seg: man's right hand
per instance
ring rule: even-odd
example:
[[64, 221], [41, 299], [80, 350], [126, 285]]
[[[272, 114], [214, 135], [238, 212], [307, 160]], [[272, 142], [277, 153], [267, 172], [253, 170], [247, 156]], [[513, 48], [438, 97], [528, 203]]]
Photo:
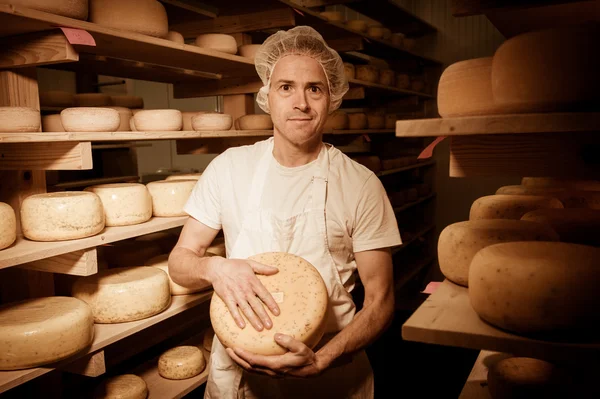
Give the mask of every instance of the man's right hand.
[[269, 292], [255, 275], [257, 274], [272, 275], [278, 272], [277, 268], [269, 266], [251, 260], [219, 258], [220, 262], [215, 262], [215, 267], [212, 268], [210, 277], [214, 290], [227, 306], [236, 323], [240, 328], [244, 328], [246, 324], [240, 310], [257, 331], [262, 331], [265, 326], [268, 330], [273, 326], [272, 322], [263, 305], [264, 302], [273, 315], [278, 316], [280, 312], [279, 307]]

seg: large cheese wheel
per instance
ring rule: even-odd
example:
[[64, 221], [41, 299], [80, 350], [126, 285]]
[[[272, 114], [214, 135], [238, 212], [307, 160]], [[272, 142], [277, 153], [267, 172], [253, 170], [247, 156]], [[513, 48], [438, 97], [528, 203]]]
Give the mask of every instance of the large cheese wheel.
[[183, 125], [182, 130], [187, 131], [193, 131], [192, 122], [192, 118], [196, 115], [200, 113], [206, 113], [202, 111], [182, 111]]
[[394, 70], [390, 69], [384, 69], [380, 71], [379, 83], [383, 85], [390, 86], [394, 86], [395, 84], [395, 78], [396, 74]]
[[355, 130], [362, 130], [366, 129], [368, 125], [368, 121], [367, 116], [365, 113], [359, 112], [354, 112], [352, 113], [348, 113], [348, 121], [349, 119], [348, 129]]
[[238, 125], [240, 130], [269, 130], [273, 129], [273, 124], [272, 120], [271, 115], [267, 114], [247, 114], [249, 115], [244, 115], [238, 118]]
[[373, 83], [377, 83], [379, 80], [379, 69], [372, 65], [356, 65], [355, 68], [355, 75], [357, 80], [359, 80]]
[[51, 1], [47, 0], [4, 0], [0, 2], [3, 3], [17, 5], [29, 8], [76, 19], [86, 20], [88, 16], [88, 0], [55, 0]]
[[238, 52], [240, 56], [249, 58], [253, 60], [254, 60], [255, 56], [256, 53], [261, 46], [261, 44], [247, 44], [239, 46], [238, 51]]
[[161, 354], [158, 361], [158, 374], [164, 378], [175, 380], [179, 380], [191, 378], [201, 373], [206, 367], [206, 360], [203, 353], [198, 347], [190, 345], [182, 345], [170, 349]]
[[600, 314], [589, 310], [596, 309], [600, 304], [600, 299], [597, 294], [600, 277], [598, 266], [600, 262], [600, 248], [576, 244], [557, 242], [521, 242], [498, 243], [481, 249], [474, 257], [471, 263], [469, 273], [469, 296], [472, 307], [483, 320], [497, 327], [520, 334], [559, 333], [569, 330], [584, 330], [598, 325]]
[[438, 257], [440, 269], [446, 278], [459, 285], [468, 286], [469, 265], [474, 256], [480, 249], [496, 243], [518, 241], [559, 241], [559, 236], [551, 227], [544, 224], [520, 220], [498, 219], [464, 221], [451, 224], [445, 227], [440, 234], [438, 241]]
[[199, 47], [211, 49], [226, 53], [232, 54], [236, 54], [238, 49], [236, 40], [232, 35], [216, 33], [210, 33], [208, 34], [201, 34], [196, 37], [195, 44]]
[[201, 177], [202, 173], [180, 173], [182, 174], [177, 174], [171, 175], [166, 177], [165, 180], [197, 180]]
[[542, 209], [526, 213], [520, 220], [531, 221], [547, 225], [557, 232], [560, 237], [560, 241], [580, 244], [600, 246], [600, 210], [594, 209], [574, 208], [568, 209]]
[[134, 114], [140, 109], [144, 107], [144, 103], [143, 98], [139, 96], [127, 95], [111, 95], [111, 101], [114, 106], [118, 106], [131, 109]]
[[117, 106], [111, 106], [107, 108], [110, 108], [116, 110], [119, 114], [120, 120], [120, 124], [117, 129], [119, 131], [129, 131], [131, 130], [130, 126], [130, 120], [133, 116], [131, 109], [123, 107]]
[[366, 32], [368, 27], [367, 22], [364, 20], [360, 20], [356, 19], [358, 20], [350, 20], [346, 21], [346, 26], [350, 29], [361, 32]]
[[41, 123], [41, 119], [40, 112], [36, 109], [25, 107], [0, 107], [0, 132], [36, 132], [40, 131]]
[[202, 113], [192, 117], [192, 126], [193, 130], [198, 131], [228, 130], [232, 127], [233, 123], [233, 119], [230, 114], [214, 113]]
[[519, 219], [526, 213], [537, 209], [558, 208], [564, 208], [563, 204], [556, 198], [551, 196], [517, 195], [498, 194], [481, 197], [475, 200], [470, 207], [469, 220], [488, 219]]
[[495, 102], [508, 113], [529, 112], [551, 112], [576, 110], [597, 104], [598, 98], [597, 91], [600, 86], [600, 57], [589, 57], [597, 51], [597, 45], [600, 38], [600, 23], [589, 23], [570, 27], [554, 28], [520, 34], [503, 42], [494, 54], [492, 69], [492, 88]]
[[2, 221], [0, 224], [0, 250], [4, 249], [13, 244], [16, 239], [17, 226], [16, 221], [16, 216], [14, 211], [12, 207], [6, 203], [0, 202], [0, 220]]
[[368, 129], [383, 129], [385, 126], [385, 114], [380, 112], [371, 112], [367, 113], [367, 125]]
[[111, 377], [102, 382], [94, 391], [94, 399], [146, 399], [149, 393], [146, 382], [139, 376], [132, 374], [125, 374]]
[[66, 132], [110, 132], [117, 131], [120, 125], [120, 116], [118, 111], [114, 109], [101, 107], [76, 107], [72, 108], [67, 108], [60, 112], [61, 122]]
[[73, 105], [76, 107], [101, 107], [113, 105], [110, 95], [103, 93], [78, 93], [73, 95]]
[[171, 298], [169, 284], [169, 276], [163, 271], [154, 267], [136, 266], [132, 267], [113, 268], [101, 271], [94, 275], [78, 278], [73, 285], [72, 296], [80, 299], [89, 304], [93, 311], [95, 323], [119, 323], [133, 321], [147, 318], [162, 312], [170, 305]]
[[98, 195], [88, 192], [70, 191], [30, 195], [22, 203], [20, 212], [22, 233], [26, 238], [36, 241], [57, 241], [83, 238], [95, 235], [102, 231], [105, 225], [105, 218], [102, 203]]
[[131, 0], [127, 1], [117, 0], [90, 0], [90, 21], [106, 27], [134, 32], [156, 37], [165, 38], [168, 33], [168, 20], [167, 13], [163, 5], [159, 1], [153, 0]]
[[74, 94], [70, 92], [59, 90], [52, 90], [48, 91], [40, 91], [39, 96], [40, 106], [53, 107], [70, 107], [74, 106]]
[[600, 209], [600, 191], [589, 191], [575, 190], [564, 187], [542, 187], [514, 185], [500, 187], [496, 192], [498, 194], [523, 195], [542, 195], [553, 196], [560, 200], [565, 208], [583, 208]]
[[437, 103], [440, 116], [445, 117], [454, 117], [495, 114], [501, 111], [495, 106], [492, 92], [491, 79], [492, 57], [484, 57], [456, 62], [445, 69], [440, 77], [438, 85]]
[[178, 131], [182, 130], [183, 124], [183, 117], [181, 111], [174, 109], [155, 109], [151, 110], [143, 110], [136, 113], [133, 117], [135, 126], [138, 131]]
[[324, 131], [335, 130], [339, 130], [348, 129], [349, 125], [349, 118], [346, 112], [339, 110], [337, 110], [328, 115], [327, 119], [324, 125]]
[[153, 215], [159, 217], [164, 217], [185, 216], [186, 214], [183, 208], [192, 192], [192, 191], [198, 180], [191, 179], [186, 180], [161, 180], [148, 183], [147, 186], [152, 198], [153, 208]]
[[356, 70], [354, 65], [348, 62], [344, 62], [344, 69], [345, 75], [348, 80], [355, 79]]
[[34, 367], [55, 362], [66, 358], [78, 352], [91, 344], [94, 336], [94, 322], [91, 308], [84, 302], [75, 298], [59, 296], [23, 300], [18, 302], [5, 304], [0, 307], [0, 370], [14, 370]]
[[180, 44], [185, 44], [185, 40], [182, 34], [176, 31], [168, 31], [166, 38], [166, 39], [174, 42]]
[[114, 183], [110, 184], [103, 184], [87, 187], [83, 190], [95, 193], [100, 197], [104, 209], [106, 226], [122, 226], [138, 224], [148, 221], [152, 216], [152, 200], [147, 188], [144, 184], [136, 183]]
[[596, 180], [584, 180], [564, 178], [538, 177], [523, 177], [521, 181], [521, 185], [529, 187], [563, 187], [585, 191], [600, 191], [600, 181]]
[[129, 122], [130, 130], [133, 131], [137, 131], [137, 128], [135, 126], [135, 121], [133, 117], [131, 118], [130, 118]]
[[265, 329], [258, 331], [248, 323], [243, 330], [235, 322], [223, 300], [214, 292], [210, 305], [210, 315], [212, 327], [221, 343], [226, 347], [239, 347], [254, 353], [265, 355], [276, 355], [283, 354], [288, 351], [276, 343], [273, 336], [276, 332], [290, 335], [312, 348], [320, 341], [324, 332], [328, 303], [328, 295], [326, 286], [318, 270], [303, 258], [288, 253], [278, 252], [257, 254], [248, 259], [279, 268], [278, 272], [272, 276], [257, 275], [257, 277], [274, 298], [280, 308], [280, 316], [270, 316], [274, 326], [270, 329]]
[[146, 266], [155, 267], [160, 269], [164, 271], [169, 277], [170, 291], [171, 295], [186, 295], [202, 291], [209, 287], [195, 289], [182, 286], [173, 281], [170, 277], [168, 269], [168, 261], [169, 253], [156, 256], [146, 261], [145, 264]]
[[61, 118], [60, 114], [51, 114], [49, 115], [45, 115], [41, 117], [42, 131], [45, 132], [65, 132], [64, 128], [62, 125]]

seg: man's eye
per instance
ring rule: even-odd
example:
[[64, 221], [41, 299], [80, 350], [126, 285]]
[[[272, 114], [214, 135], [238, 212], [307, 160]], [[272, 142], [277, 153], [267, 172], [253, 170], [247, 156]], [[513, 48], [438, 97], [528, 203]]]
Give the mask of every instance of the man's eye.
[[287, 85], [283, 85], [281, 86], [282, 90], [286, 91], [290, 89], [291, 87], [292, 86], [285, 84]]
[[313, 93], [317, 93], [321, 91], [319, 87], [315, 86], [311, 86], [310, 89], [311, 92]]

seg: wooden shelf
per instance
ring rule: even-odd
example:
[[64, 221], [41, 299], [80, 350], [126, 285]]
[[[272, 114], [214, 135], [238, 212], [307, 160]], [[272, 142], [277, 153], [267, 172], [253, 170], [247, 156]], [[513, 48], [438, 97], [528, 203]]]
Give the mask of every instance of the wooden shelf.
[[391, 86], [382, 85], [382, 84], [368, 82], [355, 79], [349, 79], [348, 81], [351, 86], [365, 87], [367, 90], [372, 91], [376, 93], [395, 94], [400, 94], [408, 96], [417, 96], [423, 98], [432, 99], [436, 97], [426, 93], [409, 90], [401, 89]]
[[180, 313], [193, 307], [206, 303], [211, 299], [213, 291], [211, 290], [200, 293], [188, 295], [176, 296], [172, 296], [171, 304], [168, 309], [159, 314], [152, 317], [137, 321], [125, 323], [111, 324], [96, 324], [94, 339], [90, 347], [58, 363], [37, 368], [13, 371], [4, 371], [0, 372], [0, 393], [8, 390], [17, 386], [54, 370], [65, 366], [77, 359], [102, 349], [107, 346]]
[[66, 182], [58, 183], [48, 187], [53, 190], [66, 190], [76, 188], [83, 188], [94, 185], [103, 184], [130, 182], [139, 182], [140, 177], [136, 175], [137, 176], [127, 176], [109, 177], [83, 180]]
[[392, 255], [395, 255], [400, 252], [408, 246], [413, 242], [417, 240], [421, 237], [422, 237], [430, 231], [435, 228], [435, 225], [429, 225], [418, 232], [412, 237], [401, 245], [396, 247], [392, 250]]
[[415, 201], [400, 207], [397, 207], [393, 209], [396, 214], [400, 212], [402, 212], [415, 206], [419, 204], [429, 200], [435, 197], [437, 193], [432, 193]]
[[492, 399], [488, 389], [487, 377], [488, 369], [487, 365], [488, 358], [493, 358], [504, 355], [502, 353], [484, 350], [482, 350], [479, 354], [470, 373], [458, 399]]
[[91, 237], [75, 240], [51, 242], [43, 242], [31, 241], [22, 237], [18, 237], [16, 242], [12, 246], [0, 251], [0, 269], [81, 250], [91, 248], [105, 244], [177, 227], [183, 226], [189, 216], [187, 216], [165, 218], [155, 217], [149, 221], [141, 224], [128, 226], [114, 227], [107, 227], [100, 233]]
[[501, 330], [490, 325], [483, 321], [471, 307], [467, 288], [459, 286], [449, 281], [445, 280], [417, 311], [405, 322], [402, 328], [402, 337], [406, 340], [441, 345], [453, 346], [474, 349], [483, 349], [503, 352], [523, 356], [527, 356], [552, 361], [571, 361], [575, 358], [579, 361], [598, 359], [600, 352], [600, 340], [593, 342], [580, 342], [576, 343], [549, 341], [525, 337]]
[[418, 168], [432, 165], [436, 163], [436, 161], [434, 160], [429, 160], [425, 161], [420, 161], [417, 163], [403, 167], [381, 171], [375, 174], [379, 177], [389, 175], [406, 171], [411, 170]]

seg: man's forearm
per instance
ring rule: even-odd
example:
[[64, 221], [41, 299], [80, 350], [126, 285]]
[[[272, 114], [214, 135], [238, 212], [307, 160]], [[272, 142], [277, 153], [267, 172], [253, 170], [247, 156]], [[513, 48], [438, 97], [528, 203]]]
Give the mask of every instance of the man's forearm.
[[202, 289], [210, 287], [212, 283], [209, 278], [211, 268], [223, 259], [218, 256], [200, 256], [194, 252], [186, 248], [176, 247], [171, 253], [169, 257], [169, 274], [173, 281], [178, 284], [187, 288], [198, 289]]

